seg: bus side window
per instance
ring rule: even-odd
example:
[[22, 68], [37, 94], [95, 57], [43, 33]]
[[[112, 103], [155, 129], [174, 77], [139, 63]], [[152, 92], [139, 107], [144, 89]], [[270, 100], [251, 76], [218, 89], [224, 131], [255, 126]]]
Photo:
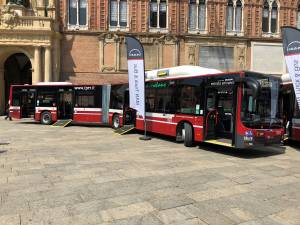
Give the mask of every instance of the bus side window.
[[20, 93], [18, 91], [14, 91], [13, 94], [12, 106], [20, 106]]

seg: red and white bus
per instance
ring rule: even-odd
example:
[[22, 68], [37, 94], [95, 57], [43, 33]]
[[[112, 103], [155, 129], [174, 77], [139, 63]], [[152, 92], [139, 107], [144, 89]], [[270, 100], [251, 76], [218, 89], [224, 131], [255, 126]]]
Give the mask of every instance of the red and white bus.
[[[34, 118], [35, 120], [47, 125], [51, 124], [59, 120], [70, 119], [76, 123], [90, 123], [107, 124], [112, 125], [112, 117], [114, 113], [120, 114], [120, 122], [122, 122], [123, 108], [123, 102], [124, 96], [120, 99], [115, 89], [122, 91], [122, 97], [126, 91], [126, 85], [117, 85], [113, 87], [110, 85], [75, 85], [65, 82], [51, 82], [49, 83], [42, 83], [35, 85], [12, 85], [10, 92], [10, 114], [14, 119], [29, 118]], [[112, 101], [110, 101], [110, 93], [112, 96]], [[109, 106], [111, 104], [112, 108], [109, 111]]]
[[[283, 139], [284, 132], [280, 110], [279, 99], [280, 79], [271, 76], [258, 73], [248, 72], [222, 73], [218, 71], [188, 66], [183, 66], [147, 72], [146, 91], [146, 113], [147, 131], [164, 135], [175, 137], [177, 141], [183, 141], [185, 146], [191, 146], [196, 142], [205, 142], [238, 148], [268, 148], [279, 147]], [[11, 86], [11, 115], [15, 118], [21, 118], [31, 116], [43, 123], [48, 124], [62, 118], [70, 118], [77, 122], [95, 122], [108, 124], [115, 128], [128, 124], [134, 124], [136, 129], [143, 130], [144, 126], [143, 118], [128, 107], [128, 84], [95, 86], [78, 86], [69, 84], [52, 86], [47, 85], [23, 86]]]
[[282, 80], [282, 88], [281, 86], [282, 100], [283, 116], [284, 120], [285, 134], [286, 138], [291, 140], [298, 141], [300, 140], [300, 112], [298, 104], [296, 100], [295, 94], [291, 78], [290, 78], [289, 74], [285, 74], [281, 76]]

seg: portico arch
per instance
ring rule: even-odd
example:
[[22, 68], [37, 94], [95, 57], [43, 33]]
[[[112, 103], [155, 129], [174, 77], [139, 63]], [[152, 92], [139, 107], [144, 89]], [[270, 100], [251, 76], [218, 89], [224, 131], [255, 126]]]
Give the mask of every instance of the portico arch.
[[33, 54], [28, 50], [16, 47], [15, 48], [9, 47], [3, 48], [2, 46], [0, 57], [0, 115], [4, 115], [6, 105], [9, 97], [9, 86], [12, 84], [22, 84], [27, 83], [31, 84], [33, 79], [32, 71], [33, 71], [32, 67], [33, 63]]

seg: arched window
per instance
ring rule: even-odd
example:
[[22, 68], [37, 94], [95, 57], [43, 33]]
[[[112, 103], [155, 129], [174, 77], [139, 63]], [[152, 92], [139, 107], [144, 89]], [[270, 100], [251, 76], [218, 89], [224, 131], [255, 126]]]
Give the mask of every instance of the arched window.
[[110, 21], [109, 23], [111, 27], [127, 27], [127, 0], [110, 0], [110, 8], [109, 12], [110, 16], [109, 15]]
[[69, 26], [78, 28], [87, 26], [87, 0], [69, 0]]
[[226, 25], [226, 31], [230, 33], [241, 33], [243, 29], [243, 20], [242, 22], [243, 16], [243, 5], [242, 0], [228, 0], [227, 6]]
[[278, 31], [278, 11], [279, 13], [277, 1], [275, 0], [273, 2], [269, 0], [265, 0], [264, 3], [263, 11], [262, 26], [262, 31], [266, 33], [277, 33]]
[[226, 26], [226, 31], [233, 31], [234, 12], [233, 1], [231, 0], [229, 0], [227, 5]]
[[167, 26], [167, 4], [166, 0], [151, 0], [150, 3], [150, 13], [149, 24], [151, 28], [166, 28]]
[[190, 0], [189, 5], [189, 30], [196, 30], [205, 31], [206, 29], [206, 0]]
[[242, 4], [241, 0], [239, 0], [236, 2], [235, 13], [235, 31], [239, 31], [239, 33], [242, 29]]
[[277, 31], [277, 23], [278, 19], [277, 21], [278, 13], [278, 7], [276, 2], [275, 0], [272, 4], [271, 17], [271, 33], [276, 33]]
[[297, 14], [297, 28], [300, 29], [300, 4], [298, 5]]
[[269, 30], [269, 4], [268, 0], [265, 0], [264, 3], [263, 11], [262, 26], [262, 31], [264, 32], [268, 32]]

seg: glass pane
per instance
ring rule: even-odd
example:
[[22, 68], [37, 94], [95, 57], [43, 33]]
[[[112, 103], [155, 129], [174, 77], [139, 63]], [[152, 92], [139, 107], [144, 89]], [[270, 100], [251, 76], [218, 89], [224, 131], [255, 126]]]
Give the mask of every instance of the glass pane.
[[192, 29], [196, 29], [196, 12], [197, 8], [196, 4], [190, 4], [189, 7], [189, 28]]
[[118, 5], [116, 0], [111, 0], [110, 3], [110, 25], [113, 26], [117, 26], [118, 14], [117, 16], [118, 10]]
[[262, 24], [262, 31], [264, 32], [268, 32], [269, 30], [268, 25], [269, 27], [269, 11], [268, 9], [264, 9], [263, 13]]
[[77, 21], [77, 1], [75, 0], [70, 0], [69, 3], [69, 24], [74, 25], [76, 25]]
[[206, 5], [204, 4], [200, 4], [199, 7], [199, 29], [201, 30], [205, 30], [206, 16]]
[[158, 10], [158, 6], [156, 2], [151, 2], [150, 5], [150, 11], [153, 12], [157, 12]]
[[120, 26], [127, 26], [127, 1], [120, 1]]
[[228, 31], [232, 31], [233, 29], [233, 6], [227, 6], [227, 11], [226, 26], [226, 30]]
[[166, 4], [166, 3], [161, 2], [160, 5], [160, 12], [166, 12], [167, 9]]
[[242, 23], [241, 25], [242, 21], [242, 7], [240, 6], [238, 7], [236, 7], [236, 11], [235, 22], [235, 30], [237, 31], [241, 31]]
[[277, 29], [277, 8], [273, 8], [272, 10], [271, 17], [271, 31], [272, 33], [276, 33]]
[[151, 2], [150, 5], [150, 27], [157, 27], [157, 16], [158, 6], [156, 2]]
[[87, 17], [86, 11], [87, 9], [87, 4], [86, 0], [79, 0], [79, 25], [86, 25], [87, 23], [86, 17]]

